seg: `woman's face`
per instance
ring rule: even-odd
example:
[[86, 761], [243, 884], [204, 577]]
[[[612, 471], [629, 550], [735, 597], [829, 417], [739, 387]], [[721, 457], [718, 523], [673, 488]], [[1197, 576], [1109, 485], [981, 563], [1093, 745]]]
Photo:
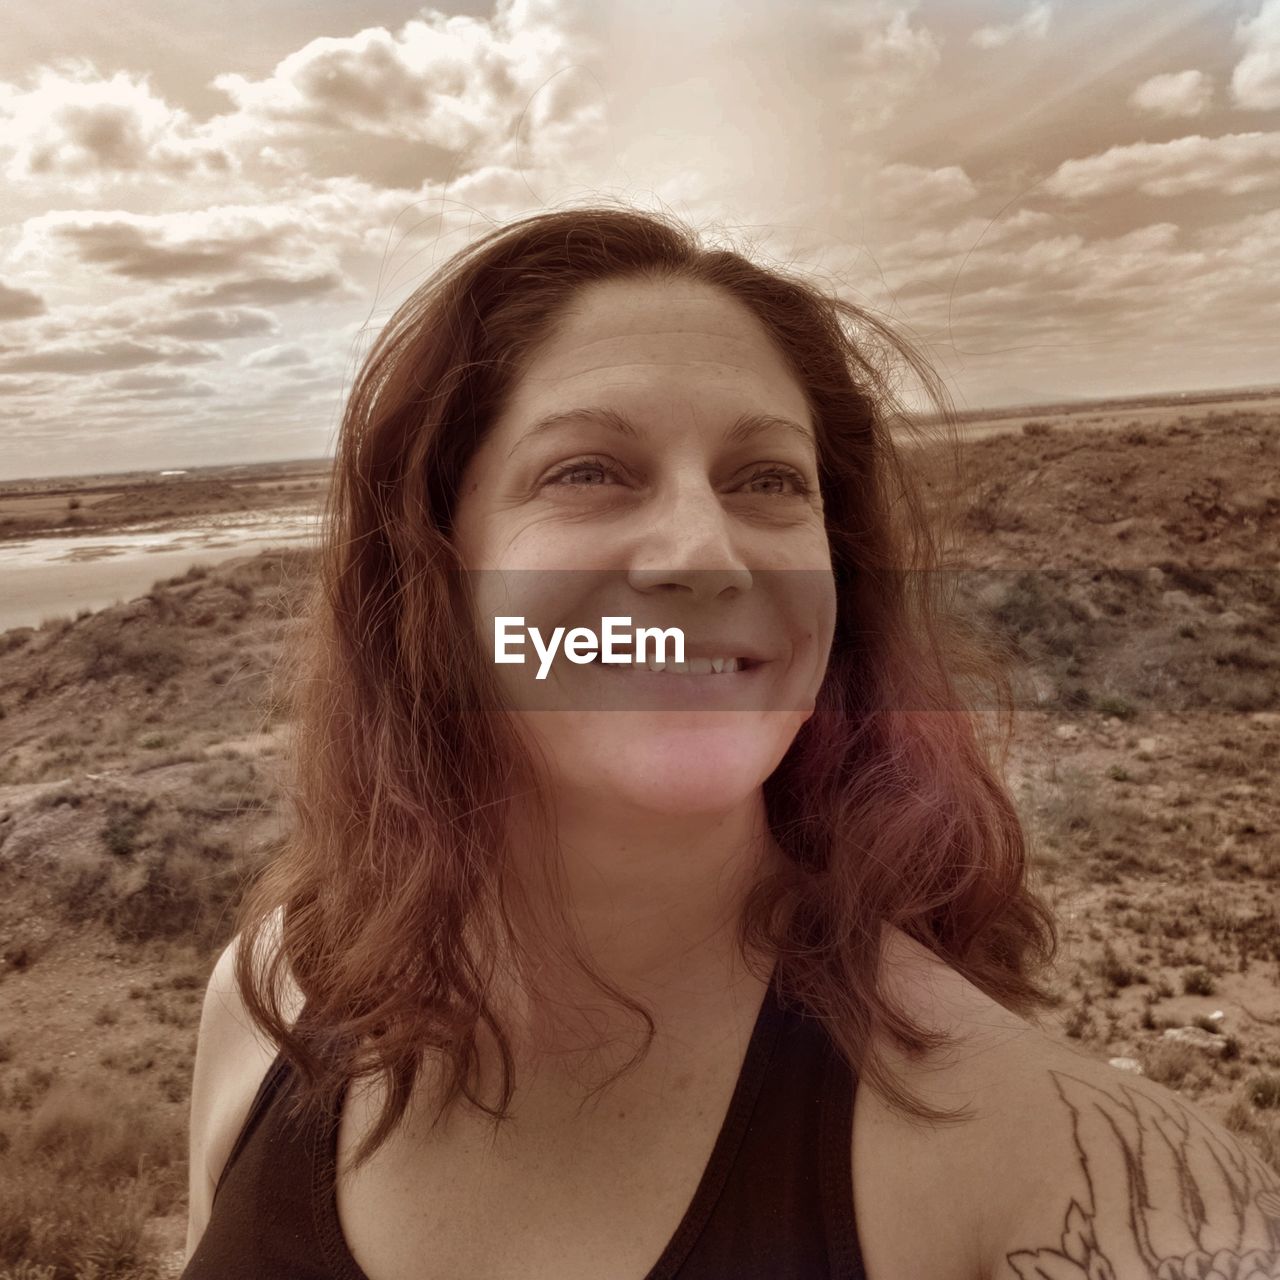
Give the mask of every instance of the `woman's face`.
[[[479, 638], [486, 660], [495, 660], [495, 618], [522, 618], [502, 629], [523, 636], [524, 664], [494, 664], [519, 730], [546, 760], [556, 788], [666, 814], [725, 810], [752, 794], [774, 770], [812, 709], [828, 660], [835, 619], [834, 588], [818, 478], [814, 428], [801, 388], [755, 316], [730, 297], [699, 283], [602, 282], [583, 290], [524, 369], [492, 430], [464, 472], [455, 513], [455, 541], [477, 600]], [[525, 633], [535, 626], [545, 644], [559, 627], [602, 633], [605, 617], [631, 618], [631, 627], [681, 628], [687, 658], [751, 658], [745, 671], [654, 673], [635, 664], [574, 663], [562, 647], [546, 662]]]

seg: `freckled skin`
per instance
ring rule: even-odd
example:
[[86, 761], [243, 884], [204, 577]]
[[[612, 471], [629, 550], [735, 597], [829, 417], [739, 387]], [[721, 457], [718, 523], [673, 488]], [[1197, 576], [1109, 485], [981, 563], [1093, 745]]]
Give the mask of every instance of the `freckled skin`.
[[[601, 673], [559, 659], [535, 689], [536, 662], [495, 667], [522, 729], [539, 746], [563, 789], [606, 793], [646, 811], [670, 813], [728, 809], [760, 789], [812, 711], [834, 632], [835, 604], [811, 416], [802, 390], [759, 322], [737, 301], [699, 284], [612, 281], [583, 290], [517, 379], [511, 396], [463, 476], [454, 534], [478, 595], [480, 642], [492, 653], [492, 616], [515, 614], [547, 635], [557, 626], [599, 626], [604, 615], [631, 616], [635, 625], [680, 625], [687, 635], [739, 636], [771, 659], [751, 708], [683, 710], [597, 701]], [[608, 407], [636, 425], [637, 440], [595, 424], [576, 424], [530, 437], [528, 427], [545, 414], [585, 407]], [[766, 412], [802, 424], [809, 438], [778, 428], [730, 445], [723, 438], [741, 415]], [[549, 479], [568, 463], [579, 468]]]

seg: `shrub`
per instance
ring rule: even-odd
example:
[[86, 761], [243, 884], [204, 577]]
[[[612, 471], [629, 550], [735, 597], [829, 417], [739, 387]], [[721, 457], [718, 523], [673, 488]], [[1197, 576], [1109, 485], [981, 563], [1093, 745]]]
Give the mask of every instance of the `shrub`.
[[129, 857], [139, 848], [144, 819], [154, 808], [154, 801], [116, 800], [109, 805], [106, 821], [100, 833], [104, 845], [109, 853], [116, 857]]
[[1214, 993], [1216, 986], [1213, 976], [1204, 967], [1198, 967], [1186, 971], [1183, 976], [1183, 994], [1207, 996]]
[[170, 1213], [183, 1202], [185, 1142], [181, 1120], [158, 1111], [153, 1105], [117, 1099], [104, 1108], [100, 1081], [51, 1090], [27, 1126], [0, 1157], [0, 1267], [23, 1267], [30, 1277], [33, 1267], [45, 1268], [55, 1278], [89, 1277], [147, 1280], [157, 1274], [145, 1228], [150, 1215]]
[[1111, 943], [1107, 942], [1104, 946], [1102, 955], [1097, 964], [1097, 972], [1110, 986], [1122, 988], [1132, 985], [1136, 978], [1134, 970], [1120, 959]]
[[90, 680], [106, 680], [118, 675], [130, 675], [143, 680], [149, 685], [157, 685], [181, 671], [186, 665], [186, 646], [179, 634], [167, 629], [136, 634], [94, 634], [85, 641], [83, 675]]
[[209, 577], [211, 570], [208, 565], [201, 563], [195, 563], [184, 574], [161, 581], [153, 585], [153, 590], [158, 587], [177, 586], [205, 580]]
[[1260, 1109], [1271, 1109], [1280, 1108], [1280, 1074], [1265, 1073], [1250, 1081], [1246, 1087], [1246, 1095], [1254, 1106]]
[[1141, 1054], [1144, 1073], [1149, 1079], [1173, 1089], [1178, 1089], [1191, 1078], [1202, 1077], [1206, 1074], [1207, 1064], [1201, 1052], [1186, 1044], [1161, 1040]]
[[974, 491], [965, 517], [968, 524], [980, 532], [988, 534], [1003, 530], [1014, 530], [1023, 527], [1023, 519], [1010, 507], [1007, 483], [998, 480], [981, 483]]

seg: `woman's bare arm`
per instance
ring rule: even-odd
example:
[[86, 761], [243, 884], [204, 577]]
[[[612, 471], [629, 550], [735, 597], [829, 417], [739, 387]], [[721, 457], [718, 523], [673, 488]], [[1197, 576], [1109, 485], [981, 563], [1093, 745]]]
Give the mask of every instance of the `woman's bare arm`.
[[1010, 1197], [999, 1216], [999, 1235], [992, 1240], [989, 1275], [995, 1280], [1173, 1280], [1220, 1276], [1235, 1280], [1280, 1280], [1280, 1176], [1222, 1127], [1170, 1090], [1100, 1063], [1085, 1062], [1072, 1057], [1046, 1073], [1018, 1102], [1027, 1110], [1025, 1136], [1011, 1151]]

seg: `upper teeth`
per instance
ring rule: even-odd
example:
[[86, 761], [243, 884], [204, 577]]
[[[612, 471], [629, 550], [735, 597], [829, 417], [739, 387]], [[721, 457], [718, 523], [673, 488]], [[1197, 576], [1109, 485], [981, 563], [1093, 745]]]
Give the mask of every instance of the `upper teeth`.
[[686, 662], [665, 662], [649, 661], [641, 665], [650, 671], [659, 672], [663, 671], [680, 674], [703, 675], [714, 673], [730, 673], [741, 670], [743, 663], [740, 658], [723, 658], [717, 657], [692, 659]]
[[[732, 673], [742, 670], [747, 665], [744, 658], [696, 658], [685, 662], [664, 662], [649, 660], [642, 663], [626, 663], [621, 666], [629, 666], [654, 672], [697, 675]], [[599, 665], [601, 659], [597, 656], [593, 661]]]

